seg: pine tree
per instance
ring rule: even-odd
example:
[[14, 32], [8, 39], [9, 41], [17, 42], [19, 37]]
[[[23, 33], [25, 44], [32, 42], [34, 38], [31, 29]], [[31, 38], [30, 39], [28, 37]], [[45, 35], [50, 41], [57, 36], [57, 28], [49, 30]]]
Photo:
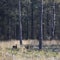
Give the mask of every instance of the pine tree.
[[20, 41], [20, 45], [22, 45], [22, 24], [21, 19], [22, 21], [21, 16], [21, 0], [19, 0], [19, 19], [20, 25], [19, 29], [20, 27], [19, 31], [20, 30], [19, 34], [20, 32], [19, 37]]
[[53, 40], [55, 36], [55, 1], [53, 0], [53, 23], [52, 21], [53, 27], [52, 26], [53, 29], [52, 34]]
[[27, 9], [27, 18], [26, 16], [27, 20], [27, 35], [26, 39], [28, 39], [29, 34], [28, 30], [29, 31], [28, 27], [29, 23], [28, 18], [29, 18], [28, 13], [28, 0], [27, 0], [26, 4], [27, 3], [26, 11]]
[[33, 13], [33, 0], [31, 0], [31, 39], [35, 38], [34, 37], [34, 24]]
[[54, 39], [55, 33], [55, 1], [53, 0], [52, 3], [52, 12], [53, 12], [51, 16], [52, 16], [51, 23], [51, 39]]
[[43, 0], [41, 0], [40, 5], [40, 24], [39, 35], [39, 49], [42, 49], [42, 45], [43, 35]]

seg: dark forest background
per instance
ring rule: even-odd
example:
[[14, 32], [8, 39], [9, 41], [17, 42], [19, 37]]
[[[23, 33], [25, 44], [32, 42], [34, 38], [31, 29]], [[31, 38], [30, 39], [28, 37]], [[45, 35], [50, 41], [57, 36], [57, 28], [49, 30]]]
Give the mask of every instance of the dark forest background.
[[[19, 25], [20, 27], [19, 22], [19, 0], [0, 0], [0, 40], [1, 40], [5, 39], [3, 40], [14, 39], [19, 39]], [[21, 13], [22, 17], [21, 15], [22, 21], [22, 33], [23, 39], [31, 39], [31, 34], [33, 34], [33, 38], [36, 39], [38, 39], [39, 35], [39, 31], [40, 23], [39, 25], [40, 21], [39, 23], [40, 17], [40, 0], [31, 0], [33, 1], [29, 0], [21, 0]], [[43, 17], [43, 28], [44, 32], [43, 30], [44, 39], [49, 39], [51, 31], [50, 32], [51, 21], [53, 14], [52, 13], [52, 9], [53, 1], [51, 0], [44, 0], [43, 5], [43, 10], [44, 10], [43, 14], [44, 12]], [[55, 39], [60, 39], [60, 0], [56, 0], [55, 7], [56, 8], [55, 11], [56, 15], [55, 26]]]

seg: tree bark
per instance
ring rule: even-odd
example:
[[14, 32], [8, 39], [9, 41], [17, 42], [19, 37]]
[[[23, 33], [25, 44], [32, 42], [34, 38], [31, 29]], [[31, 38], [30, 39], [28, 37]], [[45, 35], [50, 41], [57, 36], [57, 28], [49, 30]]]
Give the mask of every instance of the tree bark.
[[19, 22], [20, 28], [19, 26], [20, 30], [19, 28], [20, 31], [19, 32], [20, 34], [19, 35], [20, 45], [22, 45], [22, 24], [21, 19], [22, 21], [21, 16], [21, 0], [19, 0]]
[[34, 24], [33, 13], [33, 0], [31, 0], [31, 39], [34, 39]]
[[52, 22], [51, 31], [52, 33], [51, 38], [54, 39], [55, 35], [55, 1], [53, 0], [52, 6], [53, 4], [52, 8], [52, 12], [53, 12], [51, 16], [52, 16], [52, 17], [51, 24]]
[[43, 49], [42, 48], [42, 44], [43, 36], [43, 0], [41, 0], [40, 9], [40, 24], [39, 35], [39, 50]]

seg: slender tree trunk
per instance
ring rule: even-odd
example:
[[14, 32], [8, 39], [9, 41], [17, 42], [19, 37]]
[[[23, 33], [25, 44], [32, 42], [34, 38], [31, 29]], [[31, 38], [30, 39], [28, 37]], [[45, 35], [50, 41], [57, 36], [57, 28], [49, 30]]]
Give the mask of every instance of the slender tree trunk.
[[33, 14], [33, 0], [31, 0], [31, 39], [34, 39], [34, 25]]
[[43, 0], [41, 0], [40, 9], [40, 24], [39, 35], [39, 49], [42, 49], [42, 45], [43, 35]]
[[51, 25], [52, 30], [52, 39], [54, 39], [55, 35], [55, 1], [53, 0], [53, 4], [52, 9], [53, 15], [52, 13], [53, 17], [52, 15], [52, 22], [51, 20], [52, 26]]
[[11, 22], [9, 18], [9, 32], [8, 37], [9, 35], [9, 41], [11, 37]]
[[9, 27], [8, 26], [7, 34], [7, 38], [9, 41], [10, 37], [10, 22], [9, 17], [7, 22]]
[[28, 27], [29, 23], [28, 18], [29, 17], [28, 14], [28, 0], [27, 1], [27, 8], [26, 6], [27, 14], [27, 35], [26, 39], [30, 38], [29, 37], [29, 31]]
[[55, 34], [55, 1], [53, 1], [53, 29], [52, 36], [54, 40]]
[[14, 38], [16, 41], [16, 21], [14, 21]]
[[47, 31], [47, 35], [49, 36], [49, 29], [50, 31], [49, 26], [49, 11], [47, 9], [47, 17], [46, 15], [47, 19], [47, 29], [46, 27]]
[[20, 41], [20, 45], [22, 45], [22, 24], [21, 19], [22, 21], [21, 16], [21, 0], [19, 0], [19, 19], [20, 25], [19, 29], [20, 27], [19, 31], [20, 29], [19, 34], [20, 32], [19, 37]]

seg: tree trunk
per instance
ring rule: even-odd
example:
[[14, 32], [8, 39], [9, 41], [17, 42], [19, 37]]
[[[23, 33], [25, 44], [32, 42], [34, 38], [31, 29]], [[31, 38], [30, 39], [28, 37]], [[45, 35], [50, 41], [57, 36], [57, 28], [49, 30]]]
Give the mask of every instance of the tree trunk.
[[21, 33], [19, 35], [20, 45], [22, 45], [22, 24], [21, 19], [22, 21], [21, 16], [21, 0], [19, 0], [19, 17], [20, 26], [19, 29], [20, 27], [19, 31], [20, 29], [19, 33]]
[[52, 13], [53, 11], [52, 18], [51, 22], [52, 24], [51, 28], [52, 34], [51, 36], [53, 40], [55, 36], [55, 1], [53, 0], [52, 6], [53, 4], [52, 9]]
[[29, 18], [28, 13], [28, 0], [27, 2], [27, 8], [26, 6], [27, 14], [27, 18], [26, 16], [27, 20], [27, 35], [26, 39], [30, 38], [29, 37], [29, 28], [28, 30], [29, 25], [28, 27], [29, 23], [28, 18]]
[[31, 0], [31, 39], [34, 39], [34, 26], [33, 15], [33, 0]]
[[52, 36], [54, 40], [55, 34], [55, 1], [53, 1], [53, 23], [52, 21], [53, 25], [53, 27]]
[[43, 0], [41, 0], [40, 9], [40, 24], [39, 35], [39, 49], [42, 49], [42, 45], [43, 35]]

